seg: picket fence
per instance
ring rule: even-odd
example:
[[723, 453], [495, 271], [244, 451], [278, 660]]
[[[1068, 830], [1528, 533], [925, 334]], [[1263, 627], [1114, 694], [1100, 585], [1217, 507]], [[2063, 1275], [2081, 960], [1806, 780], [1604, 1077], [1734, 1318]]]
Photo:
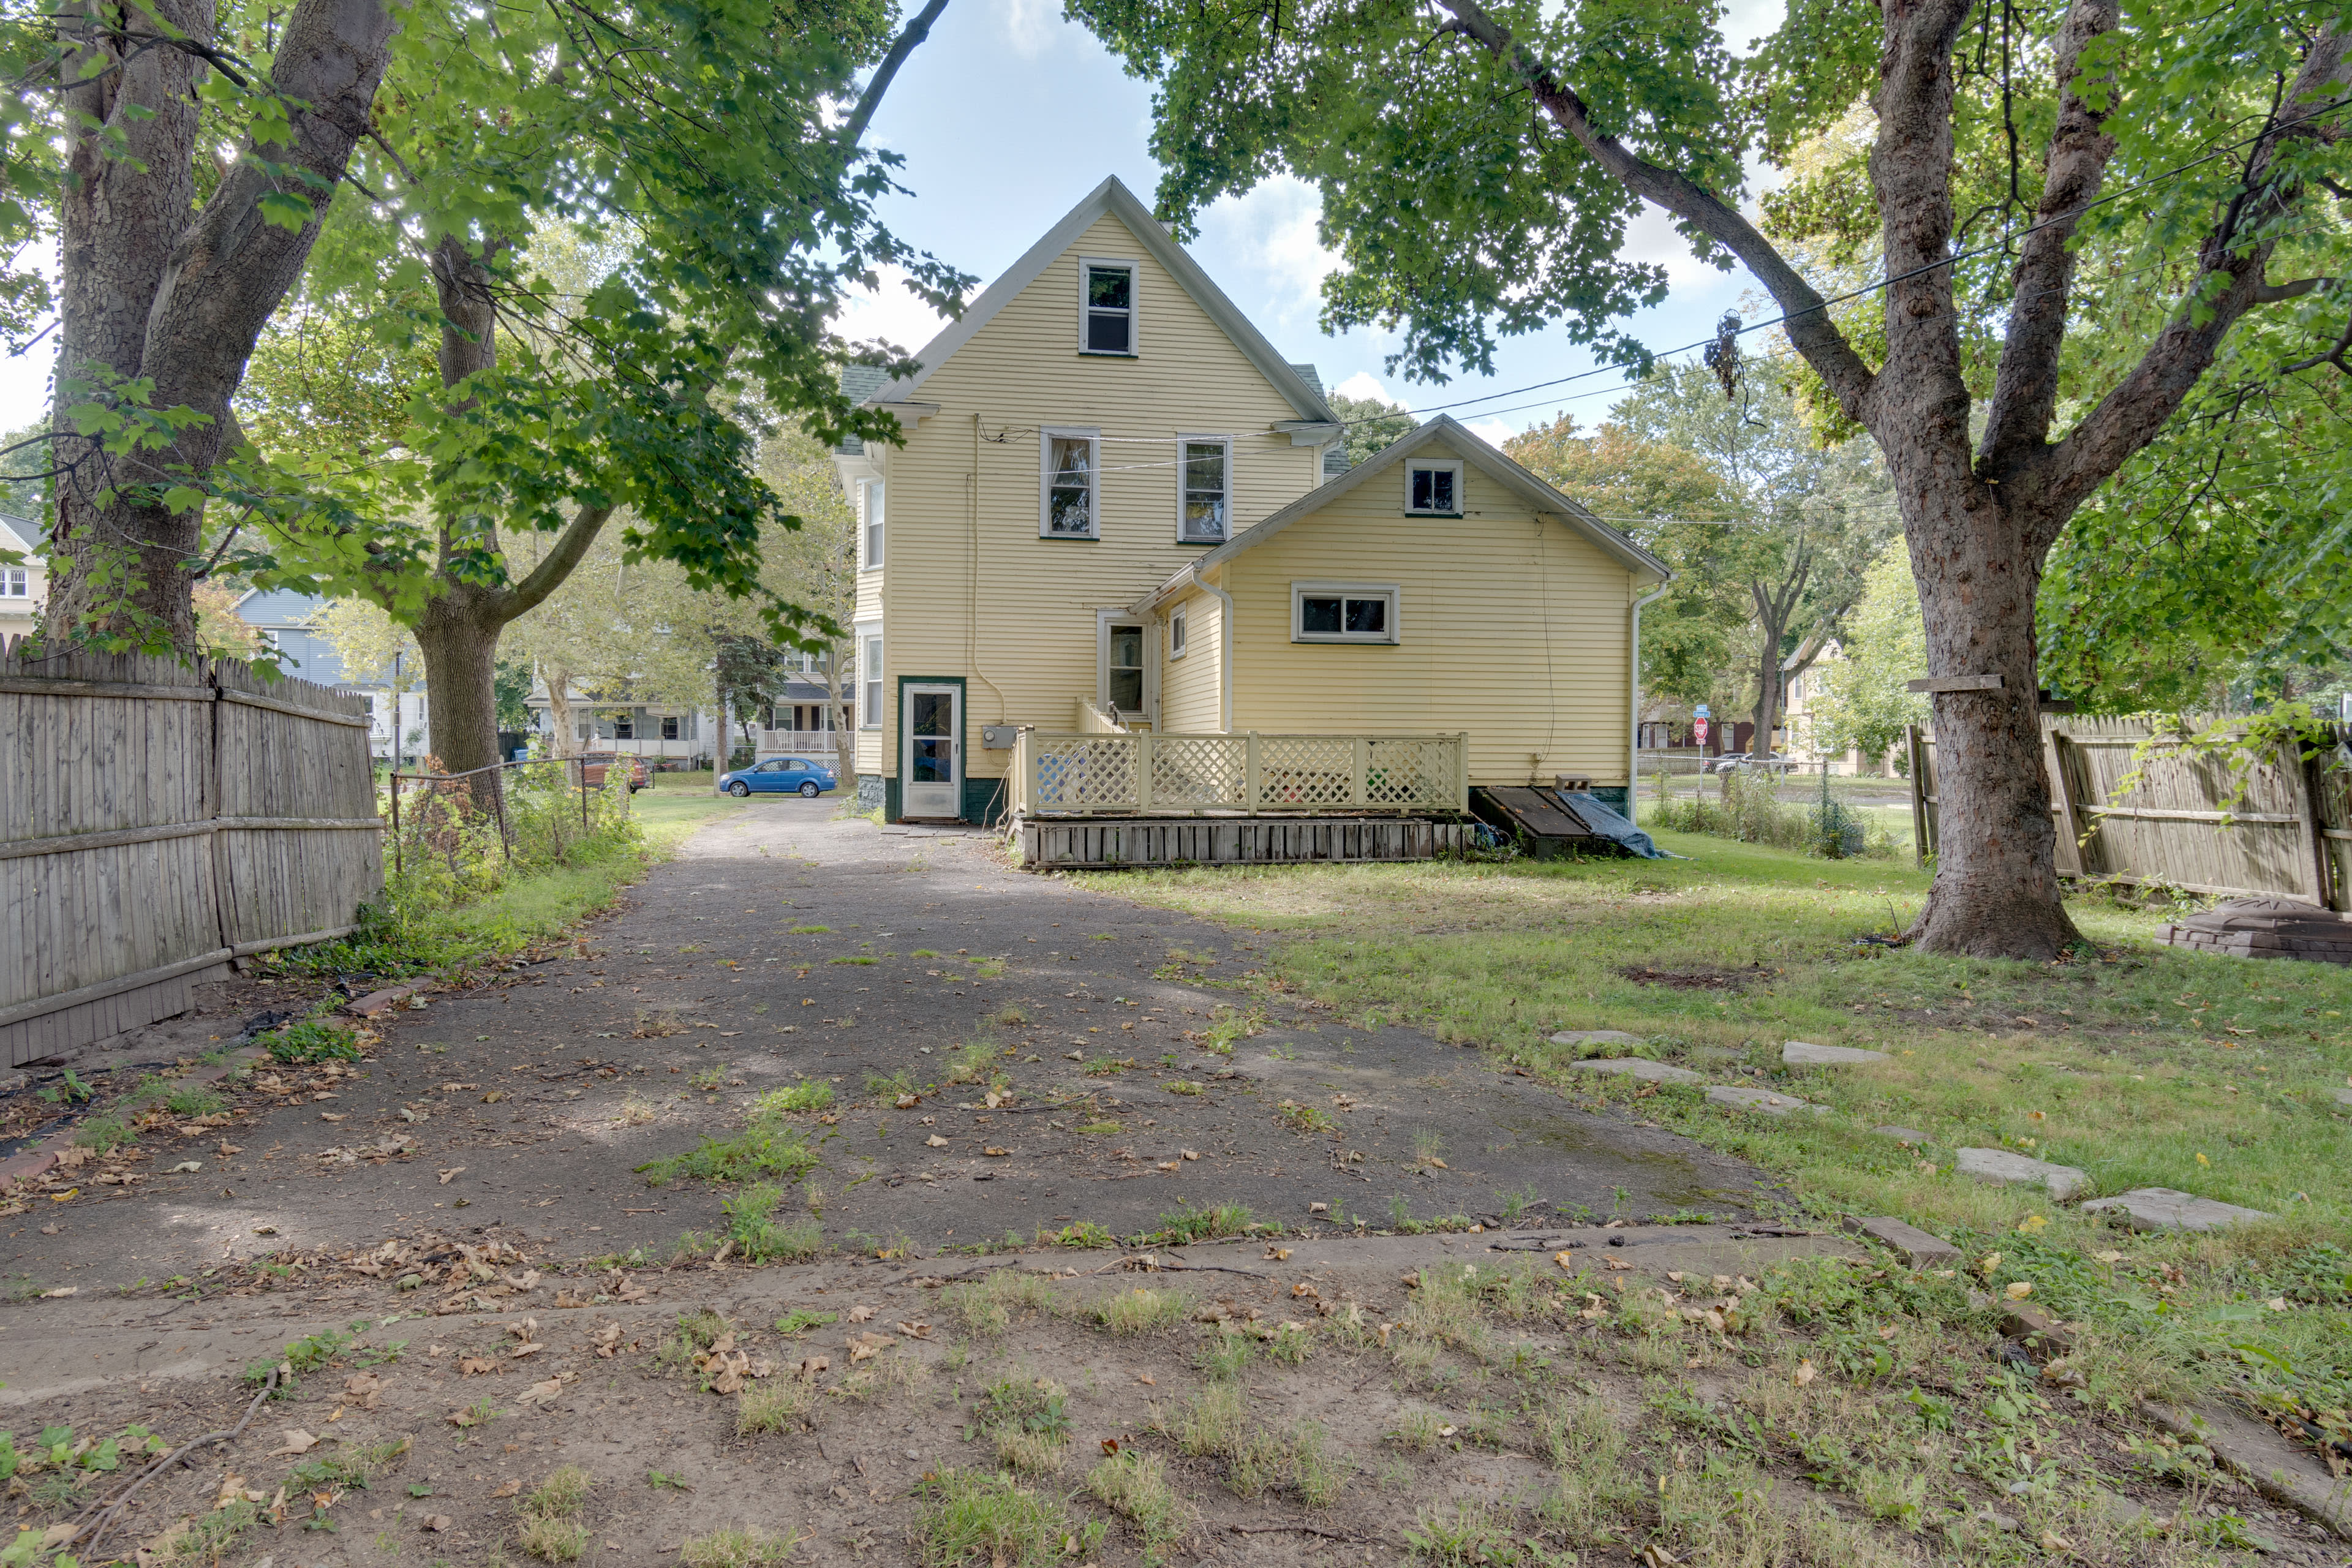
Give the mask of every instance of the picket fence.
[[[2042, 755], [2057, 835], [2057, 864], [2062, 875], [2135, 884], [2150, 883], [2221, 897], [2285, 897], [2339, 910], [2352, 910], [2352, 725], [2337, 728], [2333, 747], [2308, 760], [2286, 752], [2249, 770], [2242, 801], [2226, 810], [2232, 785], [2227, 763], [2173, 745], [2162, 745], [2147, 759], [2133, 789], [2122, 791], [2136, 749], [2153, 731], [2147, 717], [2093, 718], [2044, 714]], [[1933, 736], [1916, 725], [1907, 732], [1916, 844], [1922, 858], [1935, 851], [1938, 829]], [[2200, 731], [2212, 721], [2193, 716], [2188, 721]]]
[[380, 819], [375, 807], [365, 698], [297, 679], [266, 680], [241, 663], [73, 653], [44, 658], [21, 642], [0, 642], [0, 1058], [16, 1067], [186, 1010], [193, 984], [226, 973], [229, 960], [343, 935], [383, 885]]

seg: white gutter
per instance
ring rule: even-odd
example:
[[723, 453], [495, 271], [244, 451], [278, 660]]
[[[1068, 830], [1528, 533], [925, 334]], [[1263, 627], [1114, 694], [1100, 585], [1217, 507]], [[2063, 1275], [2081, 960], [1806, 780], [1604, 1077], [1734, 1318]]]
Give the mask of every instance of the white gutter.
[[1628, 821], [1634, 821], [1637, 809], [1641, 653], [1640, 648], [1641, 615], [1643, 608], [1665, 595], [1670, 584], [1663, 584], [1654, 593], [1634, 601], [1631, 607], [1631, 642], [1629, 651], [1629, 766], [1626, 816]]

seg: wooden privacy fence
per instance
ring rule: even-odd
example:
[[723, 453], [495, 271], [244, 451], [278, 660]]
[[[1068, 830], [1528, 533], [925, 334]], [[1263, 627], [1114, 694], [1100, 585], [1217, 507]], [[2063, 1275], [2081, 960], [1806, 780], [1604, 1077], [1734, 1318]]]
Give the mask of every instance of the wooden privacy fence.
[[0, 643], [0, 1051], [12, 1067], [185, 1010], [192, 984], [224, 973], [229, 959], [328, 939], [352, 930], [358, 907], [382, 890], [382, 859], [363, 698], [296, 679], [265, 680], [236, 661], [185, 667], [165, 658], [77, 653], [44, 658]]
[[[2152, 731], [2146, 718], [2097, 719], [2044, 714], [2042, 753], [2057, 837], [2057, 864], [2061, 874], [2131, 883], [2158, 882], [2185, 890], [2228, 897], [2287, 897], [2341, 910], [2352, 908], [2352, 725], [2336, 728], [2335, 750], [2307, 762], [2289, 750], [2249, 770], [2238, 810], [2223, 810], [2233, 782], [2226, 761], [2167, 745], [2149, 756], [2127, 795], [2118, 789], [2133, 768], [2133, 751]], [[1938, 843], [1937, 796], [1932, 737], [1915, 725], [1907, 734], [1916, 844], [1923, 858]]]
[[1237, 812], [1466, 812], [1466, 732], [1402, 735], [1202, 734], [1044, 732], [1024, 727], [1017, 734], [1012, 784], [1014, 812], [1021, 816], [1118, 814], [1180, 816]]

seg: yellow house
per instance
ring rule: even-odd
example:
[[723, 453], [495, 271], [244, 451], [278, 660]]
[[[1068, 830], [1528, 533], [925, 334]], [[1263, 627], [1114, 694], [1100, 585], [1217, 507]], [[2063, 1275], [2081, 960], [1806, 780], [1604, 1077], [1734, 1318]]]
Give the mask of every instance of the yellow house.
[[855, 622], [861, 803], [896, 819], [1001, 816], [1019, 731], [1150, 731], [1159, 738], [1262, 731], [1290, 736], [1454, 736], [1471, 785], [1588, 777], [1607, 796], [1630, 780], [1637, 605], [1668, 577], [1664, 565], [1449, 418], [1435, 419], [1351, 470], [1313, 367], [1286, 361], [1115, 178], [1097, 188], [918, 355], [919, 371], [885, 385], [877, 371], [845, 384], [900, 419], [905, 444], [853, 446], [835, 454], [862, 524]]
[[0, 512], [0, 550], [16, 558], [13, 561], [0, 556], [0, 640], [29, 635], [47, 597], [47, 560], [40, 554], [41, 525], [31, 520]]

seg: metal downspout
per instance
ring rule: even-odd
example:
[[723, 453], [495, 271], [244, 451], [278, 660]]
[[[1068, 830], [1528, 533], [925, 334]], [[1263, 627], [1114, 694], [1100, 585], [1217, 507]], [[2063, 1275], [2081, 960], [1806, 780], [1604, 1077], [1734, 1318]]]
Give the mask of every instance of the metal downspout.
[[1664, 596], [1671, 584], [1663, 583], [1654, 593], [1634, 601], [1631, 607], [1631, 640], [1629, 651], [1629, 765], [1626, 819], [1637, 823], [1637, 811], [1641, 652], [1640, 647], [1641, 617], [1643, 607]]

